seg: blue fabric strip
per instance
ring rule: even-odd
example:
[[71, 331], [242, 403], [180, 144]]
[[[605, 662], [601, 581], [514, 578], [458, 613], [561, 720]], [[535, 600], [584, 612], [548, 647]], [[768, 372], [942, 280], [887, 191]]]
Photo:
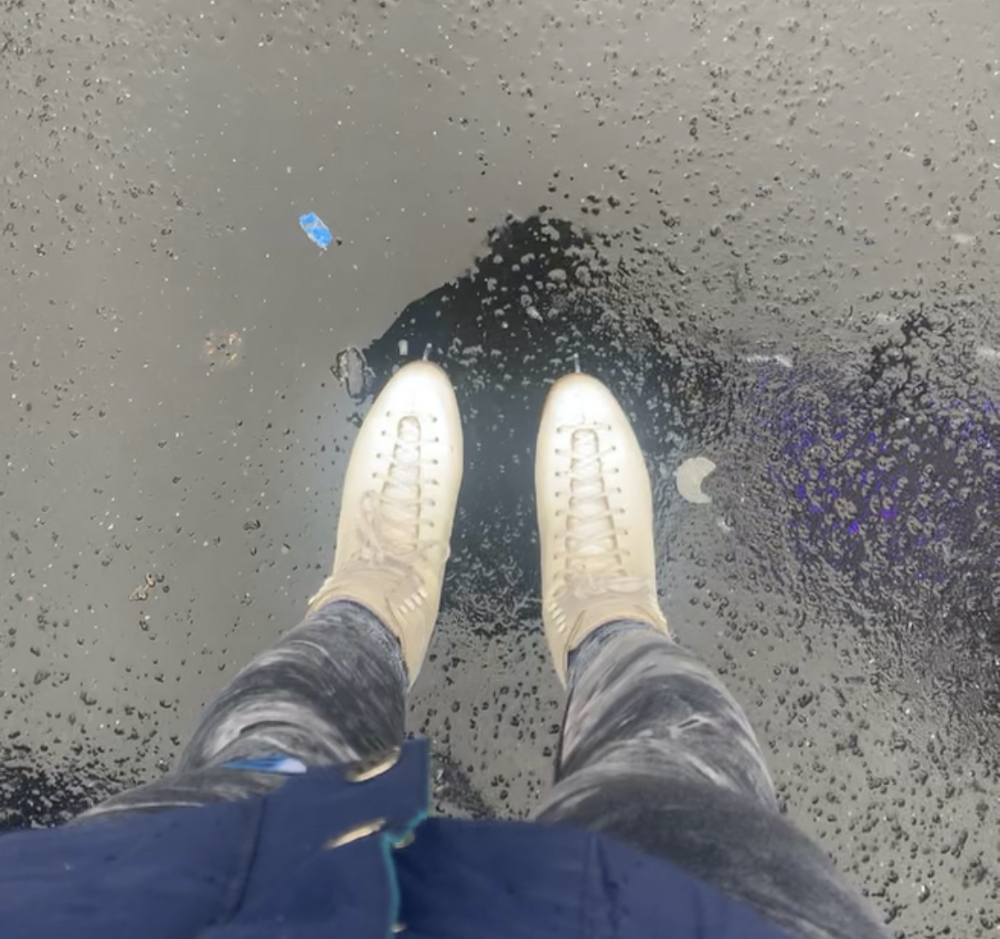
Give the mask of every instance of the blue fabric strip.
[[291, 775], [304, 774], [308, 768], [305, 763], [298, 759], [281, 754], [276, 754], [260, 757], [234, 760], [221, 764], [226, 768]]

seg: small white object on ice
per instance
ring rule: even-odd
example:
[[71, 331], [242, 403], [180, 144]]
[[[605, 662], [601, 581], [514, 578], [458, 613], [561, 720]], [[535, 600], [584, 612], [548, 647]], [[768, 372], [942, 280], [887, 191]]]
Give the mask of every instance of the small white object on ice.
[[712, 502], [711, 497], [702, 491], [701, 487], [703, 480], [716, 469], [716, 464], [706, 457], [699, 456], [685, 460], [675, 471], [675, 478], [678, 491], [685, 500], [693, 504], [707, 504]]
[[768, 355], [764, 354], [754, 353], [744, 357], [744, 360], [749, 363], [761, 363], [774, 362], [790, 370], [793, 366], [793, 361], [789, 356], [781, 354]]

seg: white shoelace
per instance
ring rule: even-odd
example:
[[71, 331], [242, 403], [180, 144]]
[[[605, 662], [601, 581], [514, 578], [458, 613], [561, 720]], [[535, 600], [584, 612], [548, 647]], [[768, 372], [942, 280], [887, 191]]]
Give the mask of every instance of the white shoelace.
[[424, 510], [433, 506], [433, 499], [425, 494], [428, 483], [425, 477], [428, 460], [422, 454], [421, 428], [415, 418], [404, 418], [401, 422], [386, 480], [380, 490], [372, 489], [364, 493], [359, 520], [363, 562], [397, 570], [409, 589], [420, 580], [414, 565], [425, 560], [426, 553], [437, 541], [423, 535], [421, 521]]
[[575, 427], [571, 432], [569, 482], [570, 489], [567, 512], [567, 531], [565, 553], [567, 587], [580, 598], [614, 592], [631, 592], [643, 585], [640, 578], [630, 577], [615, 521], [616, 512], [609, 499], [607, 474], [604, 469], [604, 460], [614, 449], [613, 445], [601, 446], [598, 428], [606, 424], [587, 427]]

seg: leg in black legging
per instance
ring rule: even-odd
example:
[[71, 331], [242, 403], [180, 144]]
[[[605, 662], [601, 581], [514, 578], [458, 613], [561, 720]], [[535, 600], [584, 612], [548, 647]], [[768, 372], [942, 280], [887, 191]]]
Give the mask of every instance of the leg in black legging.
[[762, 752], [746, 715], [715, 674], [666, 635], [637, 623], [620, 621], [593, 632], [574, 653], [570, 663], [569, 696], [554, 789], [540, 819], [597, 830], [645, 852], [668, 859], [693, 876], [755, 907], [759, 912], [794, 935], [816, 939], [873, 939], [886, 936], [866, 902], [845, 882], [825, 853], [780, 814]]
[[114, 796], [80, 818], [130, 811], [144, 811], [244, 797], [273, 790], [288, 772], [304, 772], [306, 768], [348, 762], [368, 757], [401, 743], [404, 731], [407, 680], [398, 640], [369, 610], [353, 602], [335, 601], [324, 606], [284, 636], [276, 646], [255, 658], [206, 708], [174, 771], [160, 780]]

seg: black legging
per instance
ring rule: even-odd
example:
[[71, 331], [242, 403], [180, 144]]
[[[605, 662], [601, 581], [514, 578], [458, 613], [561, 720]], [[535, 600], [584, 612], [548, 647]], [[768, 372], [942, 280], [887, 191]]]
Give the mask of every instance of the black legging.
[[[694, 876], [746, 902], [794, 935], [819, 939], [865, 939], [886, 936], [864, 900], [847, 886], [826, 855], [780, 815], [764, 759], [746, 715], [713, 672], [669, 638], [638, 623], [616, 622], [593, 633], [571, 657], [567, 710], [553, 791], [538, 820], [595, 829], [650, 854], [667, 858]], [[252, 769], [253, 761], [285, 758], [284, 772], [362, 759], [399, 744], [404, 734], [407, 679], [397, 640], [367, 609], [340, 600], [322, 608], [246, 667], [207, 707], [175, 770], [164, 778], [113, 797], [79, 818], [79, 822], [126, 811], [148, 811], [243, 797], [272, 790], [284, 780], [280, 773]]]

